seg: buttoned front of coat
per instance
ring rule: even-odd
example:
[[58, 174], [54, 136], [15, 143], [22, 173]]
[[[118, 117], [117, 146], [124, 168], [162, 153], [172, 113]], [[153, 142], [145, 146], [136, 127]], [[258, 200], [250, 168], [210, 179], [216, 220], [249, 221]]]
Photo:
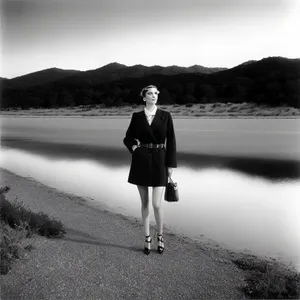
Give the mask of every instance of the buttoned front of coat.
[[[176, 141], [172, 117], [170, 113], [160, 109], [157, 109], [156, 114], [150, 126], [145, 115], [144, 111], [133, 113], [130, 124], [126, 132], [126, 135], [123, 141], [132, 156], [128, 182], [133, 184], [147, 186], [165, 186], [167, 182], [167, 167], [177, 168], [176, 149]], [[132, 145], [138, 145], [137, 139], [142, 144], [147, 144], [151, 143], [156, 144], [165, 144], [165, 148], [151, 148], [138, 147], [133, 152]]]

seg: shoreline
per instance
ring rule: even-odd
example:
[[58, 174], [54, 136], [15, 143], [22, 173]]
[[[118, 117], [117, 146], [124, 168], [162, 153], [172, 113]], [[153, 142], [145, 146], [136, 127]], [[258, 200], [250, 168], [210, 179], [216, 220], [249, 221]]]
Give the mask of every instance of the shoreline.
[[[72, 115], [74, 116], [66, 115], [29, 115], [7, 114], [0, 114], [1, 117], [9, 117], [30, 118], [46, 118], [44, 117], [51, 118], [77, 118], [98, 119], [128, 119], [132, 116], [130, 115], [126, 116], [120, 115], [101, 115], [97, 116], [79, 115]], [[296, 116], [210, 116], [212, 117], [206, 116], [197, 117], [189, 116], [175, 116], [177, 115], [173, 116], [172, 115], [173, 119], [242, 119], [282, 119], [286, 120], [289, 119], [293, 120], [296, 119], [300, 119], [300, 117]]]
[[[252, 103], [209, 103], [203, 104], [195, 103], [197, 104], [180, 105], [176, 104], [172, 105], [156, 105], [161, 109], [169, 111], [174, 119], [192, 119], [196, 118], [203, 119], [249, 119], [266, 118], [277, 119], [296, 119], [300, 118], [300, 109], [284, 106], [272, 107], [268, 107], [264, 105], [259, 105]], [[121, 106], [106, 107], [101, 105], [87, 105], [83, 106], [59, 108], [41, 109], [37, 109], [31, 108], [27, 110], [16, 109], [2, 110], [0, 114], [2, 116], [33, 117], [60, 117], [83, 118], [127, 118], [131, 117], [132, 113], [142, 110], [144, 107], [143, 105]]]
[[[34, 239], [35, 250], [30, 253], [25, 261], [17, 261], [13, 264], [12, 271], [3, 277], [3, 289], [4, 295], [11, 295], [11, 299], [21, 299], [22, 295], [37, 300], [41, 295], [46, 296], [52, 284], [44, 284], [45, 280], [55, 282], [54, 289], [56, 294], [65, 293], [64, 299], [90, 299], [92, 291], [89, 285], [91, 281], [97, 283], [101, 277], [100, 283], [106, 285], [112, 297], [106, 299], [116, 299], [112, 291], [117, 288], [128, 296], [130, 292], [124, 289], [128, 283], [136, 293], [145, 289], [143, 298], [148, 299], [146, 295], [153, 299], [153, 294], [147, 294], [150, 288], [168, 289], [164, 293], [173, 299], [179, 299], [183, 292], [186, 298], [197, 295], [203, 299], [242, 299], [246, 297], [239, 290], [244, 283], [245, 272], [238, 268], [232, 261], [239, 258], [257, 258], [278, 264], [283, 263], [271, 258], [260, 258], [249, 253], [236, 252], [221, 247], [211, 240], [204, 238], [198, 241], [165, 230], [166, 248], [165, 254], [161, 256], [155, 253], [145, 256], [142, 252], [142, 236], [141, 223], [139, 219], [108, 211], [102, 204], [94, 203], [88, 199], [65, 193], [45, 185], [29, 177], [23, 177], [1, 168], [2, 184], [11, 186], [11, 190], [7, 195], [10, 200], [17, 198], [34, 211], [42, 211], [61, 220], [67, 230], [66, 236], [61, 239], [47, 239], [40, 237]], [[87, 298], [79, 298], [77, 287], [69, 279], [71, 269], [74, 282], [89, 291]], [[139, 274], [145, 271], [148, 276], [146, 282], [140, 281]], [[97, 285], [96, 290], [98, 294], [104, 296], [101, 285]], [[170, 283], [170, 272], [176, 272], [178, 283], [173, 277]], [[131, 272], [128, 276], [122, 273], [123, 268], [130, 268]], [[189, 286], [190, 280], [196, 280], [197, 286], [193, 285], [193, 292]], [[28, 282], [28, 276], [35, 283], [33, 287], [24, 283]], [[122, 287], [115, 283], [120, 281], [118, 276], [122, 276]], [[131, 282], [142, 284], [140, 288]], [[290, 264], [283, 267], [288, 268], [294, 268]], [[163, 268], [158, 267], [158, 262]], [[39, 293], [37, 287], [42, 290]], [[16, 297], [18, 292], [23, 291]]]
[[[131, 216], [109, 210], [109, 207], [99, 201], [94, 201], [94, 199], [87, 197], [79, 196], [75, 194], [65, 192], [56, 188], [47, 185], [30, 176], [24, 176], [16, 174], [9, 170], [0, 167], [0, 174], [8, 174], [14, 178], [19, 179], [30, 182], [42, 189], [49, 190], [54, 193], [56, 193], [73, 201], [81, 205], [85, 205], [90, 208], [99, 211], [103, 212], [109, 215], [113, 218], [115, 217], [119, 217], [135, 226], [138, 221], [142, 227], [141, 218]], [[166, 226], [164, 226], [165, 235], [168, 235], [176, 237], [184, 242], [193, 244], [200, 245], [208, 250], [219, 251], [223, 253], [221, 254], [227, 256], [238, 255], [238, 256], [242, 255], [254, 257], [271, 261], [277, 261], [284, 264], [287, 267], [291, 266], [291, 262], [287, 262], [286, 260], [279, 261], [273, 257], [263, 256], [253, 254], [250, 250], [246, 249], [243, 251], [234, 250], [221, 245], [222, 243], [206, 237], [202, 234], [198, 237], [194, 239], [183, 234], [177, 232], [175, 233]], [[154, 230], [154, 225], [150, 224], [151, 228], [150, 232]]]
[[[12, 171], [0, 167], [0, 173], [5, 176], [9, 175], [14, 182], [20, 180], [29, 182], [42, 189], [48, 190], [55, 194], [56, 193], [73, 201], [78, 204], [87, 206], [92, 209], [98, 210], [105, 213], [109, 215], [113, 218], [115, 217], [119, 217], [125, 220], [134, 225], [137, 221], [141, 223], [140, 217], [138, 218], [120, 213], [110, 211], [108, 207], [107, 207], [99, 201], [94, 201], [88, 197], [79, 196], [75, 194], [65, 192], [53, 187], [46, 185], [32, 177], [28, 176], [22, 176], [12, 172]], [[188, 243], [196, 244], [213, 249], [231, 253], [242, 254], [248, 255], [245, 253], [239, 252], [221, 247], [219, 242], [213, 240], [205, 237], [206, 236], [200, 234], [201, 238], [193, 239], [182, 234], [172, 232], [171, 230], [164, 226], [165, 235], [168, 235], [176, 237], [182, 241]], [[152, 232], [154, 229], [154, 225], [150, 224]], [[14, 195], [19, 199], [21, 200], [20, 196]], [[14, 191], [12, 187], [9, 193]], [[275, 259], [270, 257], [270, 261]], [[32, 204], [28, 202], [29, 206]], [[252, 256], [257, 256], [255, 255], [249, 254]], [[248, 252], [248, 250], [245, 251]]]

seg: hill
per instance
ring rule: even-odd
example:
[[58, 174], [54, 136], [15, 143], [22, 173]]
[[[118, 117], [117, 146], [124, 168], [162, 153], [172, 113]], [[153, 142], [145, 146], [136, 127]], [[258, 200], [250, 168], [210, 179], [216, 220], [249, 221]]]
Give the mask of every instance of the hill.
[[61, 79], [72, 75], [80, 73], [82, 71], [74, 70], [65, 70], [57, 68], [51, 68], [43, 70], [16, 77], [12, 79], [8, 79], [5, 83], [5, 88], [11, 88], [18, 89], [41, 85]]
[[[83, 71], [76, 71], [65, 76], [57, 77], [58, 75], [50, 72], [55, 69], [49, 69], [46, 71], [42, 71], [22, 76], [11, 80], [11, 85], [7, 86], [12, 88], [29, 87], [47, 84], [64, 86], [67, 88], [76, 88], [80, 87], [84, 88], [102, 83], [120, 80], [126, 78], [138, 78], [150, 75], [172, 75], [190, 73], [199, 73], [210, 74], [225, 69], [223, 68], [208, 68], [196, 65], [190, 67], [168, 66], [170, 67], [155, 66], [147, 67], [149, 66], [140, 65], [128, 66], [115, 62], [93, 70]], [[43, 79], [47, 77], [47, 80], [42, 80], [42, 78], [35, 80], [42, 75]], [[45, 75], [41, 74], [45, 72]]]
[[219, 102], [225, 103], [230, 102], [234, 103], [251, 102], [273, 106], [284, 105], [295, 107], [300, 107], [300, 59], [291, 59], [280, 57], [269, 57], [258, 61], [248, 61], [230, 69], [214, 68], [207, 68], [197, 65], [187, 68], [175, 66], [166, 67], [156, 66], [147, 67], [142, 65], [137, 65], [129, 67], [116, 63], [112, 63], [97, 69], [76, 73], [72, 75], [46, 82], [37, 86], [31, 86], [24, 88], [17, 88], [7, 87], [3, 89], [3, 97], [2, 108], [15, 107], [27, 108], [32, 107], [58, 107], [80, 105], [91, 105], [102, 104], [109, 106], [140, 103], [139, 92], [144, 85], [153, 84], [157, 85], [161, 92], [159, 99], [162, 104], [208, 103]]

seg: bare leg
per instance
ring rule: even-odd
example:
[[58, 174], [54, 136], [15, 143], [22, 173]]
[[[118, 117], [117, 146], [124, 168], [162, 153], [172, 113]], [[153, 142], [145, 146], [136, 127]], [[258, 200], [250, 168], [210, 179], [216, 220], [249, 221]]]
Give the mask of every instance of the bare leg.
[[141, 186], [137, 185], [141, 200], [141, 212], [142, 216], [143, 228], [145, 236], [149, 236], [150, 234], [150, 230], [149, 225], [150, 227], [149, 212], [149, 190], [147, 186]]
[[152, 203], [155, 217], [157, 230], [157, 234], [161, 235], [162, 233], [163, 235], [163, 218], [162, 203], [162, 199], [164, 188], [163, 186], [158, 186], [160, 187], [153, 187], [153, 196]]

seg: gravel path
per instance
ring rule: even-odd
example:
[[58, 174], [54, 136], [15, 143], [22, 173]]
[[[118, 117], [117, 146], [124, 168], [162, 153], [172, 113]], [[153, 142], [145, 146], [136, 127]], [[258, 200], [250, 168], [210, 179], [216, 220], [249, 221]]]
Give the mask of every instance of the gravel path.
[[10, 272], [6, 275], [1, 276], [1, 300], [33, 299], [37, 300], [64, 299], [77, 300], [106, 299], [169, 299], [241, 299], [245, 298], [240, 288], [243, 284], [244, 273], [235, 266], [225, 254], [225, 250], [212, 248], [204, 243], [200, 244], [170, 233], [165, 235], [166, 250], [162, 256], [153, 251], [148, 257], [142, 253], [143, 239], [140, 220], [130, 218], [120, 215], [111, 213], [85, 199], [70, 195], [48, 187], [30, 178], [23, 178], [5, 170], [1, 170], [1, 185], [7, 185], [11, 187], [6, 199], [17, 199], [36, 212], [42, 211], [61, 220], [65, 226], [67, 233], [63, 238], [57, 238], [49, 239], [41, 237], [32, 238], [34, 249], [27, 254], [26, 259], [15, 261]]

